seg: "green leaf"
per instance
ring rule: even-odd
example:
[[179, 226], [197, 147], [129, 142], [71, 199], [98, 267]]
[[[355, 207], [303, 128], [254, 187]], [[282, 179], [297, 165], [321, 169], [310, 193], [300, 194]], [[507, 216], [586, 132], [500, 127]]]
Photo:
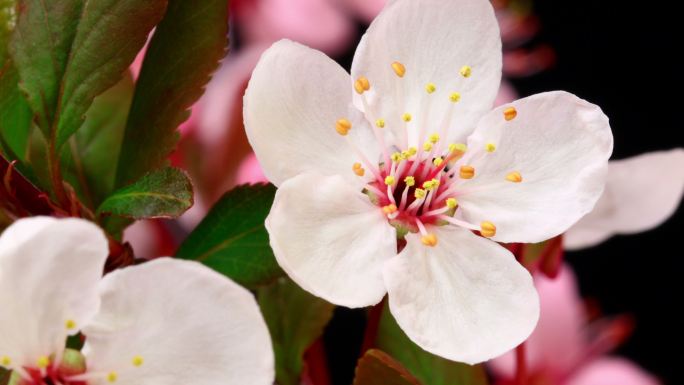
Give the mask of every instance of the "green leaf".
[[16, 24], [16, 0], [0, 0], [0, 148], [8, 159], [24, 161], [27, 149], [32, 116], [28, 104], [18, 88], [19, 76], [9, 56], [8, 48], [11, 36]]
[[35, 0], [20, 0], [20, 12], [10, 46], [10, 51], [21, 80], [20, 87], [25, 92], [37, 124], [56, 153], [67, 140], [81, 125], [85, 114], [95, 97], [117, 83], [145, 42], [149, 33], [162, 17], [166, 7], [166, 0], [61, 0], [57, 1]]
[[64, 147], [62, 161], [64, 177], [76, 190], [80, 198], [92, 208], [96, 207], [113, 192], [116, 168], [126, 120], [133, 95], [134, 83], [132, 77], [129, 72], [119, 83], [96, 98], [86, 114], [85, 122], [79, 131], [70, 138], [68, 145]]
[[8, 50], [10, 38], [16, 24], [16, 0], [0, 0], [0, 66], [3, 65], [8, 58]]
[[376, 343], [377, 347], [386, 352], [400, 362], [425, 385], [487, 385], [488, 382], [484, 367], [480, 365], [471, 366], [466, 364], [450, 361], [427, 352], [420, 348], [410, 340], [401, 329], [391, 314], [388, 305], [385, 305], [380, 321]]
[[[359, 361], [357, 365], [353, 385], [421, 385], [421, 382], [417, 379], [400, 363], [387, 354], [380, 350], [374, 349], [369, 349]], [[461, 385], [456, 382], [453, 383]]]
[[116, 191], [103, 202], [97, 210], [98, 214], [111, 214], [128, 218], [138, 219], [153, 218], [174, 218], [179, 216], [192, 206], [193, 202], [192, 184], [185, 172], [179, 169], [167, 167], [153, 172], [144, 176], [135, 183], [120, 189]]
[[156, 29], [147, 51], [137, 86], [126, 129], [117, 175], [117, 187], [135, 180], [150, 170], [160, 167], [164, 164], [168, 155], [174, 148], [178, 139], [176, 128], [189, 117], [188, 108], [203, 94], [203, 88], [225, 54], [227, 45], [228, 21], [228, 0], [204, 0], [200, 2], [184, 0], [170, 0], [167, 13]]
[[269, 245], [269, 238], [264, 226], [264, 222], [273, 201], [276, 188], [271, 185], [260, 184], [239, 186], [227, 193], [217, 202], [204, 219], [182, 244], [175, 255], [179, 258], [199, 261], [246, 287], [253, 288], [272, 281], [283, 274]]
[[303, 367], [303, 356], [305, 352], [322, 334], [325, 327], [333, 315], [334, 305], [329, 303], [306, 292], [288, 278], [281, 278], [275, 284], [258, 289], [258, 301], [271, 335], [276, 359], [276, 380], [279, 385], [300, 385], [300, 377]]

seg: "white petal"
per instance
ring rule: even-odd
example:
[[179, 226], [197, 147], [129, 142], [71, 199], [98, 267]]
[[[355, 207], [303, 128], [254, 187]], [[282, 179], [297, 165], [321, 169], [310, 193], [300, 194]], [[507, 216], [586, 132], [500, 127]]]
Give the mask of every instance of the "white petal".
[[[144, 264], [116, 271], [106, 276], [101, 283], [102, 306], [92, 323], [82, 330], [88, 339], [84, 348], [90, 373], [116, 373], [118, 385], [184, 385], [191, 384], [214, 385], [271, 385], [274, 378], [274, 361], [269, 334], [252, 294], [225, 277], [196, 262], [161, 258]], [[106, 378], [101, 377], [88, 382], [95, 385], [109, 383]], [[134, 367], [133, 360], [138, 357], [142, 359], [142, 365]]]
[[684, 149], [679, 148], [673, 150], [649, 153], [630, 158], [609, 163], [606, 189], [594, 209], [564, 234], [564, 246], [568, 249], [578, 249], [595, 245], [616, 234], [628, 234], [642, 232], [656, 227], [669, 218], [678, 209], [684, 190]]
[[350, 116], [351, 92], [349, 75], [337, 64], [322, 53], [290, 41], [282, 40], [270, 47], [262, 56], [253, 73], [244, 98], [244, 119], [248, 138], [268, 179], [278, 186], [285, 180], [303, 172], [316, 172], [323, 175], [342, 175], [357, 179], [352, 170], [352, 165], [359, 161], [344, 138], [336, 132], [335, 126], [337, 119], [346, 118], [354, 123], [349, 136], [373, 163], [378, 161], [378, 149], [372, 138], [370, 129], [360, 113]]
[[[612, 151], [613, 140], [607, 118], [598, 107], [565, 92], [549, 92], [528, 97], [495, 109], [478, 123], [477, 131], [468, 138], [468, 152], [460, 162], [474, 165], [476, 175], [473, 179], [462, 181], [459, 202], [464, 219], [477, 224], [488, 220], [497, 226], [497, 234], [493, 239], [500, 242], [539, 242], [562, 233], [592, 209], [603, 191], [608, 159]], [[511, 105], [517, 110], [517, 117], [510, 121], [504, 119], [503, 111]], [[521, 174], [523, 182], [515, 183], [506, 180], [506, 176], [515, 170]], [[496, 150], [490, 154], [484, 150], [488, 143], [495, 144]]]
[[[0, 356], [10, 357], [13, 366], [24, 366], [35, 367], [38, 357], [61, 353], [68, 334], [75, 334], [82, 325], [90, 320], [99, 307], [97, 285], [101, 277], [108, 252], [108, 243], [101, 230], [90, 222], [78, 219], [57, 219], [46, 217], [35, 217], [17, 221], [0, 236], [0, 302], [2, 309], [0, 319]], [[67, 323], [72, 325], [68, 330]]]
[[[460, 101], [454, 105], [455, 111], [446, 125], [450, 129], [448, 139], [463, 141], [473, 130], [477, 122], [493, 105], [500, 83], [502, 62], [499, 29], [492, 7], [488, 1], [474, 0], [399, 0], [387, 5], [373, 22], [362, 39], [356, 52], [352, 66], [352, 79], [363, 76], [369, 79], [372, 88], [366, 94], [372, 111], [370, 118], [382, 118], [386, 120], [388, 129], [394, 130], [396, 136], [403, 137], [404, 123], [399, 119], [404, 112], [410, 113], [416, 118], [408, 125], [412, 132], [412, 142], [416, 146], [418, 127], [422, 126], [431, 132], [439, 130], [452, 103], [448, 98], [451, 93], [458, 92], [462, 95]], [[395, 74], [391, 66], [396, 61], [402, 63], [406, 70], [404, 77], [400, 78]], [[463, 66], [471, 66], [472, 74], [468, 79], [461, 76], [460, 71]], [[424, 88], [428, 83], [434, 83], [437, 90], [429, 96]], [[363, 105], [359, 96], [355, 93], [355, 104], [362, 110]], [[425, 102], [429, 99], [431, 104], [428, 117]]]
[[382, 266], [385, 261], [396, 255], [396, 231], [388, 223], [380, 208], [372, 204], [367, 196], [348, 184], [346, 180], [339, 176], [325, 177], [312, 174], [303, 174], [285, 182], [278, 190], [270, 213], [266, 221], [271, 246], [280, 265], [296, 283], [311, 293], [335, 304], [350, 307], [361, 307], [376, 304], [382, 299], [386, 291], [382, 279]]
[[474, 364], [493, 358], [511, 349], [526, 339], [534, 328], [539, 316], [539, 300], [530, 275], [507, 250], [493, 242], [452, 225], [431, 229], [438, 236], [438, 244], [434, 247], [423, 246], [417, 233], [407, 235], [407, 246], [398, 256], [387, 262], [384, 272], [384, 276], [388, 291], [390, 308], [399, 325], [414, 342], [425, 350], [451, 360]]

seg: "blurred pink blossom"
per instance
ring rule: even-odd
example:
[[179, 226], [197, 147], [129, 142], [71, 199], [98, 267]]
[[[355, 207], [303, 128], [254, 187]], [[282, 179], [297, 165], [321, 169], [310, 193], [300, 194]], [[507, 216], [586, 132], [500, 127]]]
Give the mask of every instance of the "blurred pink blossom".
[[[606, 355], [624, 340], [631, 330], [631, 320], [625, 317], [616, 317], [596, 320], [590, 323], [584, 303], [580, 297], [575, 277], [569, 266], [563, 266], [557, 278], [553, 281], [539, 274], [535, 276], [535, 283], [540, 297], [541, 313], [537, 327], [526, 343], [526, 357], [529, 385], [658, 385], [659, 381], [628, 360]], [[500, 384], [512, 384], [515, 376], [515, 352], [510, 352], [488, 363]]]
[[345, 50], [354, 36], [354, 26], [353, 21], [344, 11], [342, 5], [332, 0], [238, 0], [232, 4], [233, 14], [242, 37], [246, 45], [257, 44], [269, 44], [282, 38], [291, 39], [331, 54], [338, 54]]

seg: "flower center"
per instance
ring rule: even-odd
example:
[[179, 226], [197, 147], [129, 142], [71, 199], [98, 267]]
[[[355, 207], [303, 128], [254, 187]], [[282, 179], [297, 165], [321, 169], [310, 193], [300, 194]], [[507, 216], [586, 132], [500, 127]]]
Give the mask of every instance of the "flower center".
[[[353, 173], [363, 178], [368, 170], [374, 178], [364, 187], [364, 191], [388, 218], [389, 223], [395, 227], [399, 238], [403, 238], [408, 232], [421, 233], [423, 245], [435, 247], [438, 238], [428, 230], [432, 227], [451, 224], [475, 231], [486, 237], [493, 237], [496, 233], [496, 225], [485, 220], [478, 225], [466, 222], [458, 214], [458, 197], [464, 193], [463, 188], [459, 188], [463, 181], [476, 177], [476, 171], [464, 156], [468, 150], [464, 143], [445, 143], [447, 128], [452, 117], [454, 106], [461, 98], [460, 92], [452, 92], [449, 96], [450, 106], [437, 132], [426, 131], [426, 117], [430, 115], [432, 96], [438, 87], [430, 82], [424, 87], [428, 97], [423, 106], [422, 122], [416, 127], [412, 124], [413, 118], [410, 113], [402, 113], [403, 126], [397, 139], [397, 146], [386, 146], [384, 130], [387, 122], [376, 115], [367, 100], [365, 93], [371, 89], [371, 83], [366, 77], [360, 77], [354, 83], [354, 89], [361, 97], [366, 118], [372, 122], [374, 135], [382, 151], [382, 160], [378, 164], [370, 161], [350, 139], [346, 140], [361, 161], [352, 165]], [[339, 134], [346, 137], [352, 126], [352, 122], [344, 118], [336, 121], [335, 128]], [[404, 77], [406, 69], [402, 63], [394, 62], [390, 67], [399, 79]], [[419, 147], [409, 146], [409, 130], [417, 130]], [[504, 109], [504, 119], [509, 122], [518, 115], [514, 107]], [[513, 171], [506, 176], [507, 181], [517, 183], [522, 181], [521, 173]], [[458, 72], [464, 80], [472, 76], [472, 68], [464, 65]], [[482, 150], [484, 154], [496, 151], [495, 143], [487, 143]], [[398, 105], [403, 105], [400, 91]]]

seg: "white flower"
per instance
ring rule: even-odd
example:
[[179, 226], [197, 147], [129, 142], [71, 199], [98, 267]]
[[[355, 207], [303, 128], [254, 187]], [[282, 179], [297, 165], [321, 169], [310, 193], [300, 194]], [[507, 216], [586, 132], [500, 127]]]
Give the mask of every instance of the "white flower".
[[[504, 353], [529, 336], [538, 318], [539, 302], [529, 273], [516, 262], [513, 255], [495, 242], [538, 242], [562, 233], [592, 208], [603, 189], [608, 158], [613, 148], [608, 120], [599, 108], [565, 92], [543, 93], [491, 110], [501, 78], [501, 45], [495, 13], [487, 0], [398, 0], [389, 4], [372, 24], [358, 47], [352, 66], [352, 77], [322, 53], [289, 41], [279, 41], [264, 53], [254, 72], [245, 95], [244, 117], [248, 136], [267, 177], [279, 188], [266, 224], [272, 247], [281, 266], [302, 288], [335, 304], [356, 308], [376, 304], [388, 293], [391, 312], [407, 335], [425, 350], [452, 360], [476, 363]], [[472, 234], [479, 229], [488, 239]]]
[[[250, 384], [259, 385], [271, 384], [274, 378], [273, 357], [268, 332], [252, 295], [228, 279], [197, 263], [165, 258], [116, 271], [101, 278], [108, 251], [107, 240], [96, 226], [83, 220], [37, 217], [16, 221], [0, 237], [0, 365], [13, 371], [13, 384], [34, 384], [93, 385], [113, 383], [124, 385]], [[67, 336], [76, 335], [80, 330], [86, 338], [83, 354], [64, 349]]]
[[678, 148], [673, 150], [648, 153], [622, 160], [610, 161], [605, 191], [593, 211], [584, 217], [564, 234], [563, 241], [565, 249], [574, 250], [594, 246], [617, 234], [633, 234], [653, 229], [664, 222], [677, 210], [684, 192], [684, 149]]

